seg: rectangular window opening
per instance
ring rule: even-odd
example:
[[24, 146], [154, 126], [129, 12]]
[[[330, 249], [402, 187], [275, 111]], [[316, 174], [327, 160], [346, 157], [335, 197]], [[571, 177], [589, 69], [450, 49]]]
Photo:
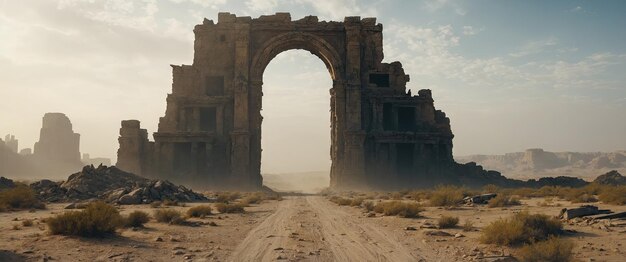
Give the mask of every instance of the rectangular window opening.
[[378, 87], [390, 87], [389, 74], [371, 73], [369, 75], [369, 83], [374, 84]]
[[414, 107], [398, 107], [398, 127], [399, 131], [413, 131], [415, 128], [416, 124], [416, 120], [415, 116], [416, 108]]
[[203, 108], [199, 108], [200, 112], [200, 131], [215, 131], [216, 129], [216, 111], [215, 107], [201, 107]]

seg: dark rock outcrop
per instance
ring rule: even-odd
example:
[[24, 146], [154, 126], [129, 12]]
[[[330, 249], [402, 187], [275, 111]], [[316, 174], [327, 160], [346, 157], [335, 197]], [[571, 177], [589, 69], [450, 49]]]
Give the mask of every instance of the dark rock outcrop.
[[10, 179], [4, 177], [0, 177], [0, 190], [14, 188], [16, 186], [14, 182]]
[[626, 185], [626, 177], [622, 176], [620, 173], [615, 170], [614, 170], [599, 176], [594, 180], [594, 183], [605, 185]]

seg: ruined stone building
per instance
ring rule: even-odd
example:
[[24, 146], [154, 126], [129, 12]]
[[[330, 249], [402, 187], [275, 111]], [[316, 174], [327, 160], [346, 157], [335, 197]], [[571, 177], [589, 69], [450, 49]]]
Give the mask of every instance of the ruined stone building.
[[[319, 57], [325, 64], [334, 83], [330, 86], [331, 148], [331, 186], [341, 188], [413, 187], [446, 180], [459, 168], [452, 158], [452, 134], [449, 120], [443, 112], [435, 109], [431, 90], [420, 90], [416, 96], [407, 91], [406, 84], [409, 80], [400, 62], [383, 63], [383, 26], [373, 18], [348, 17], [342, 22], [321, 22], [313, 15], [292, 22], [289, 12], [255, 18], [239, 17], [229, 13], [219, 13], [217, 24], [208, 19], [195, 27], [194, 59], [192, 65], [172, 66], [173, 76], [172, 93], [168, 95], [165, 115], [161, 117], [153, 142], [148, 140], [148, 133], [137, 120], [121, 121], [117, 166], [127, 171], [150, 177], [164, 178], [197, 186], [255, 188], [263, 185], [260, 171], [262, 155], [261, 141], [263, 72], [272, 59], [281, 52], [292, 49], [304, 49]], [[470, 171], [482, 169], [468, 166]]]
[[5, 137], [4, 143], [5, 145], [11, 152], [16, 153], [18, 152], [18, 140], [14, 138], [16, 137], [13, 135], [7, 134]]

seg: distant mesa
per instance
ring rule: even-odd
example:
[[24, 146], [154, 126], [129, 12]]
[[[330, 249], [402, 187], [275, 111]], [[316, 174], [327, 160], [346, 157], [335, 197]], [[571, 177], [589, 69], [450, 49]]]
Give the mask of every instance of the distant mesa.
[[626, 170], [626, 151], [604, 152], [551, 152], [536, 148], [538, 149], [529, 149], [523, 152], [507, 153], [503, 155], [482, 155], [456, 156], [455, 159], [460, 162], [475, 162], [483, 166], [488, 169], [498, 170], [508, 177], [521, 178], [531, 178], [536, 177], [565, 175], [583, 177], [592, 179], [600, 173], [609, 171], [614, 169], [621, 171]]

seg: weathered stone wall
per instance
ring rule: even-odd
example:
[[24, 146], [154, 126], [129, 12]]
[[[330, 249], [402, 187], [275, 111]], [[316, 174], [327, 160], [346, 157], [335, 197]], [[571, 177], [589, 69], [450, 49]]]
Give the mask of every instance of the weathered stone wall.
[[192, 65], [173, 66], [172, 93], [168, 95], [165, 116], [160, 119], [158, 132], [154, 133], [154, 142], [148, 142], [146, 130], [140, 129], [138, 121], [123, 121], [118, 154], [118, 167], [145, 176], [171, 179], [178, 182], [216, 187], [259, 188], [263, 182], [260, 173], [261, 153], [262, 97], [263, 75], [265, 68], [276, 55], [289, 49], [304, 49], [319, 57], [325, 64], [333, 81], [331, 92], [331, 186], [339, 188], [390, 187], [418, 185], [428, 178], [448, 176], [454, 168], [452, 153], [452, 135], [449, 120], [443, 112], [435, 109], [430, 90], [420, 90], [416, 96], [406, 92], [406, 83], [410, 80], [399, 62], [383, 63], [382, 27], [374, 18], [346, 17], [343, 22], [321, 22], [313, 15], [293, 22], [287, 12], [253, 19], [220, 12], [217, 23], [207, 20], [195, 27], [194, 60]]

